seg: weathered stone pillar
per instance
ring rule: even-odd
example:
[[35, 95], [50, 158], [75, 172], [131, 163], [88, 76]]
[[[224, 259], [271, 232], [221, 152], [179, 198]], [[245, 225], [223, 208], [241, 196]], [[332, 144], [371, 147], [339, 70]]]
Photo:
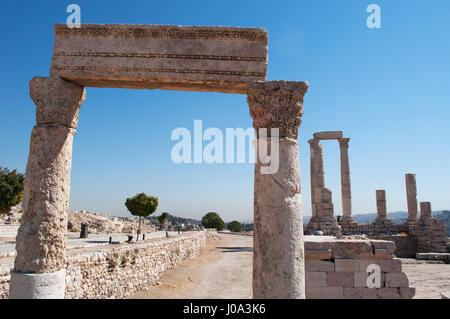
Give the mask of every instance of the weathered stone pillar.
[[10, 298], [30, 298], [34, 299], [53, 298], [64, 298], [65, 284], [65, 249], [67, 226], [67, 213], [69, 208], [70, 180], [73, 136], [76, 132], [79, 110], [85, 98], [85, 89], [80, 86], [55, 77], [35, 77], [30, 82], [30, 95], [37, 107], [36, 113], [37, 123], [31, 134], [30, 149], [25, 177], [24, 196], [22, 206], [24, 211], [16, 240], [16, 247], [17, 255], [15, 259], [14, 270], [11, 275], [10, 292]]
[[420, 202], [420, 213], [421, 211], [420, 220], [422, 221], [426, 219], [431, 219], [432, 217], [431, 202]]
[[[303, 99], [308, 87], [308, 82], [269, 81], [249, 83], [248, 92], [248, 101], [250, 109], [250, 114], [253, 119], [253, 126], [256, 130], [257, 140], [254, 193], [254, 244], [253, 267], [253, 298], [305, 298], [305, 281], [303, 235], [302, 206], [297, 137], [303, 111]], [[265, 174], [260, 171], [263, 165], [259, 155], [259, 148], [264, 141], [258, 132], [259, 128], [267, 128], [269, 133], [271, 128], [278, 128], [280, 137], [279, 146], [279, 170], [272, 174]]]
[[418, 214], [417, 195], [416, 182], [416, 178], [415, 174], [405, 174], [406, 186], [407, 203], [408, 209], [408, 217], [407, 222], [416, 222], [418, 219], [417, 212]]
[[316, 167], [315, 169], [316, 163], [315, 164], [316, 158], [315, 159], [316, 148], [318, 144], [318, 140], [314, 139], [311, 139], [307, 141], [310, 145], [310, 172], [311, 194], [311, 202], [312, 216], [310, 221], [316, 221], [318, 220], [317, 213], [317, 202], [316, 204], [315, 199], [316, 179], [317, 179], [316, 174]]
[[348, 152], [348, 145], [350, 138], [339, 138], [340, 152], [340, 157], [341, 179], [341, 192], [343, 213], [343, 217], [341, 223], [350, 223], [354, 221], [351, 215], [352, 206], [351, 205], [351, 193], [350, 170]]
[[377, 216], [374, 222], [374, 224], [390, 224], [391, 222], [387, 217], [387, 212], [386, 197], [385, 190], [376, 190], [376, 198]]
[[321, 188], [325, 187], [325, 177], [324, 168], [323, 151], [323, 147], [319, 140], [317, 140], [317, 143], [315, 148], [316, 152], [315, 151], [316, 171], [316, 188]]
[[324, 161], [323, 158], [323, 147], [321, 143], [320, 145], [320, 140], [316, 140], [314, 159], [315, 159], [315, 187], [313, 191], [314, 201], [316, 205], [316, 217], [320, 220], [322, 214], [320, 206], [321, 200], [322, 202], [321, 195], [321, 189], [325, 187]]

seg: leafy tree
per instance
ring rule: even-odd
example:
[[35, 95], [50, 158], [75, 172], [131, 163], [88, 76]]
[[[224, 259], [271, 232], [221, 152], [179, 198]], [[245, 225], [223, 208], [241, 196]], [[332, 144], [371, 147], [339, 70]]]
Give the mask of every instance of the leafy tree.
[[141, 217], [146, 217], [155, 212], [157, 208], [159, 201], [157, 197], [148, 196], [144, 193], [140, 193], [132, 197], [126, 199], [125, 205], [132, 215], [139, 216], [139, 225], [137, 234], [139, 237], [140, 232], [141, 222]]
[[233, 221], [227, 224], [227, 227], [230, 231], [235, 232], [240, 232], [242, 230], [242, 226], [241, 223], [235, 220], [233, 220]]
[[166, 222], [169, 215], [169, 213], [167, 212], [163, 212], [158, 218], [158, 222], [159, 222], [162, 227]]
[[15, 170], [9, 172], [9, 169], [0, 167], [0, 215], [9, 212], [12, 207], [19, 204], [23, 198], [24, 174], [19, 173]]
[[210, 212], [203, 216], [202, 219], [202, 225], [206, 228], [216, 228], [218, 231], [223, 230], [224, 226], [225, 228], [225, 223], [224, 222], [219, 215], [215, 212]]

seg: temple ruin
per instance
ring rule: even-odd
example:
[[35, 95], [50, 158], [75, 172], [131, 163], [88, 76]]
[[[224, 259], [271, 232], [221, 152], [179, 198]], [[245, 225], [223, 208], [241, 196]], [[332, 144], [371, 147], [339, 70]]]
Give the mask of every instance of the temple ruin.
[[[303, 98], [309, 86], [308, 82], [282, 81], [266, 81], [268, 35], [265, 29], [252, 28], [160, 26], [156, 25], [83, 25], [79, 28], [70, 28], [65, 25], [55, 25], [55, 41], [50, 77], [35, 77], [30, 82], [30, 94], [37, 107], [36, 112], [37, 125], [32, 130], [24, 191], [23, 207], [24, 211], [17, 238], [16, 257], [10, 285], [10, 298], [65, 298], [65, 259], [67, 216], [69, 204], [72, 146], [79, 118], [79, 110], [85, 99], [85, 87], [97, 87], [176, 90], [247, 94], [254, 129], [279, 128], [280, 167], [275, 176], [261, 174], [260, 168], [266, 165], [258, 158], [255, 165], [254, 208], [255, 227], [254, 231], [253, 298], [305, 298], [304, 252], [297, 137], [303, 111]], [[258, 135], [256, 144], [271, 140]], [[279, 223], [279, 215], [283, 216], [285, 223]]]
[[[358, 298], [363, 297], [380, 298], [390, 294], [398, 298], [410, 298], [415, 294], [401, 268], [401, 262], [394, 256], [392, 243], [385, 240], [353, 240], [311, 236], [304, 244], [299, 159], [298, 130], [302, 121], [304, 96], [309, 88], [308, 82], [286, 81], [267, 81], [268, 35], [264, 29], [250, 28], [164, 26], [154, 25], [85, 25], [72, 29], [64, 25], [56, 25], [54, 49], [50, 77], [34, 77], [29, 84], [31, 98], [36, 105], [36, 126], [32, 129], [24, 189], [23, 213], [16, 241], [16, 255], [9, 285], [9, 298], [46, 298], [83, 297], [95, 295], [78, 287], [83, 279], [99, 289], [120, 286], [115, 280], [134, 278], [127, 262], [109, 281], [82, 277], [81, 267], [96, 268], [101, 276], [137, 252], [134, 247], [124, 246], [115, 261], [111, 259], [112, 252], [103, 252], [91, 266], [88, 262], [69, 268], [81, 260], [92, 262], [90, 255], [77, 259], [66, 258], [66, 235], [70, 190], [72, 148], [79, 118], [79, 111], [86, 97], [86, 87], [175, 90], [245, 94], [256, 133], [256, 155], [260, 144], [270, 144], [272, 139], [258, 133], [258, 129], [279, 129], [279, 170], [272, 174], [263, 174], [260, 169], [267, 165], [257, 155], [254, 180], [253, 294], [253, 298], [303, 298], [308, 297]], [[404, 225], [391, 225], [386, 218], [386, 203], [384, 191], [377, 193], [378, 218], [373, 225], [359, 225], [352, 219], [350, 173], [348, 151], [349, 138], [344, 138], [341, 132], [319, 132], [311, 141], [311, 193], [314, 215], [305, 231], [340, 236], [344, 234], [368, 233], [371, 228], [379, 235], [389, 233], [389, 226], [397, 232], [404, 231], [417, 237], [417, 250], [440, 249], [443, 225], [431, 215], [430, 203], [421, 203], [421, 217], [417, 219], [417, 203], [414, 176], [407, 176], [408, 209], [411, 218]], [[341, 151], [341, 178], [343, 218], [339, 223], [335, 220], [331, 191], [325, 187], [322, 148], [320, 140], [338, 140]], [[379, 264], [386, 279], [385, 286], [374, 289], [364, 286], [367, 275], [367, 264]], [[200, 233], [187, 238], [173, 241], [173, 245], [183, 242], [197, 252], [203, 247], [206, 234]], [[149, 254], [137, 262], [142, 269], [148, 269]], [[112, 296], [124, 297], [121, 289]], [[305, 269], [305, 257], [311, 261]], [[105, 297], [103, 290], [95, 296]], [[152, 247], [143, 247], [151, 252]]]
[[[310, 145], [311, 198], [312, 216], [305, 230], [305, 234], [326, 235], [333, 235], [339, 237], [343, 235], [357, 235], [364, 234], [373, 239], [393, 240], [396, 244], [396, 257], [415, 257], [416, 253], [425, 253], [432, 252], [447, 253], [449, 245], [443, 220], [432, 216], [431, 202], [420, 202], [420, 219], [418, 213], [416, 178], [415, 174], [405, 174], [406, 194], [408, 213], [408, 219], [402, 224], [394, 224], [387, 216], [386, 190], [376, 190], [375, 195], [376, 200], [377, 216], [371, 224], [357, 224], [351, 216], [351, 193], [350, 172], [348, 152], [349, 138], [343, 138], [343, 131], [327, 131], [313, 134], [313, 138], [308, 141]], [[321, 140], [338, 140], [340, 147], [341, 177], [342, 207], [343, 214], [342, 219], [338, 221], [334, 215], [331, 190], [325, 187], [325, 178]], [[408, 236], [398, 236], [404, 233]]]

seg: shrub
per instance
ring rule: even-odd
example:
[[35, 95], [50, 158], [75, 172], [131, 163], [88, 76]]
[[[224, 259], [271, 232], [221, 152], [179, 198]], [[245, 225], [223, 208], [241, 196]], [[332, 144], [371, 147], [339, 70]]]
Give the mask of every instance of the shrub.
[[224, 226], [225, 228], [225, 223], [224, 222], [219, 215], [215, 212], [210, 212], [203, 216], [201, 221], [203, 226], [206, 228], [216, 228], [218, 231], [223, 230]]
[[12, 207], [19, 204], [22, 200], [23, 196], [23, 192], [24, 180], [25, 178], [23, 174], [19, 173], [15, 170], [9, 172], [9, 169], [0, 167], [0, 215], [9, 212]]
[[140, 235], [141, 219], [143, 217], [147, 217], [156, 211], [159, 201], [157, 197], [149, 196], [144, 193], [140, 193], [132, 197], [126, 199], [125, 205], [132, 215], [139, 216], [139, 223], [138, 230], [137, 234]]
[[241, 223], [235, 220], [233, 220], [233, 221], [227, 224], [227, 227], [230, 231], [235, 232], [241, 232], [242, 228], [242, 227]]

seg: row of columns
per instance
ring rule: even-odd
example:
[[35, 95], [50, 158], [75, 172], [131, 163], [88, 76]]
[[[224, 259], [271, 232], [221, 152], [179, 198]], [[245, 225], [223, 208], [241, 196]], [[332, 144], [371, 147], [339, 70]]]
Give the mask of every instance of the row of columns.
[[[416, 178], [415, 174], [405, 174], [406, 193], [407, 199], [408, 214], [407, 223], [415, 223], [419, 220], [418, 213], [417, 191], [416, 182]], [[377, 190], [376, 193], [377, 217], [373, 224], [389, 224], [392, 222], [387, 218], [386, 199], [386, 195], [385, 190]], [[420, 219], [425, 219], [429, 217], [432, 217], [431, 212], [431, 202], [420, 202], [420, 208], [421, 214]]]
[[[10, 283], [10, 298], [64, 298], [65, 286], [65, 259], [67, 220], [69, 205], [72, 144], [78, 122], [79, 110], [85, 98], [85, 88], [56, 77], [35, 77], [30, 82], [30, 95], [36, 105], [37, 123], [32, 132], [24, 187], [23, 214], [16, 242], [17, 253]], [[297, 137], [303, 111], [303, 99], [308, 87], [308, 82], [276, 81], [248, 83], [248, 102], [254, 127], [257, 131], [257, 155], [260, 143], [272, 144], [271, 136], [259, 136], [258, 129], [279, 128], [279, 170], [272, 174], [265, 174], [260, 170], [265, 165], [258, 155], [255, 167], [254, 194], [254, 243], [253, 266], [253, 298], [305, 298], [305, 279], [301, 188]]]
[[[320, 197], [321, 189], [325, 187], [323, 156], [323, 148], [319, 139], [314, 138], [309, 140], [310, 148], [310, 155], [311, 195], [312, 216], [311, 221], [320, 221], [322, 217], [320, 207], [321, 200]], [[350, 171], [348, 151], [349, 143], [350, 138], [337, 138], [340, 148], [340, 161], [341, 183], [342, 210], [343, 214], [342, 223], [349, 223], [353, 222], [352, 214], [351, 193]]]

